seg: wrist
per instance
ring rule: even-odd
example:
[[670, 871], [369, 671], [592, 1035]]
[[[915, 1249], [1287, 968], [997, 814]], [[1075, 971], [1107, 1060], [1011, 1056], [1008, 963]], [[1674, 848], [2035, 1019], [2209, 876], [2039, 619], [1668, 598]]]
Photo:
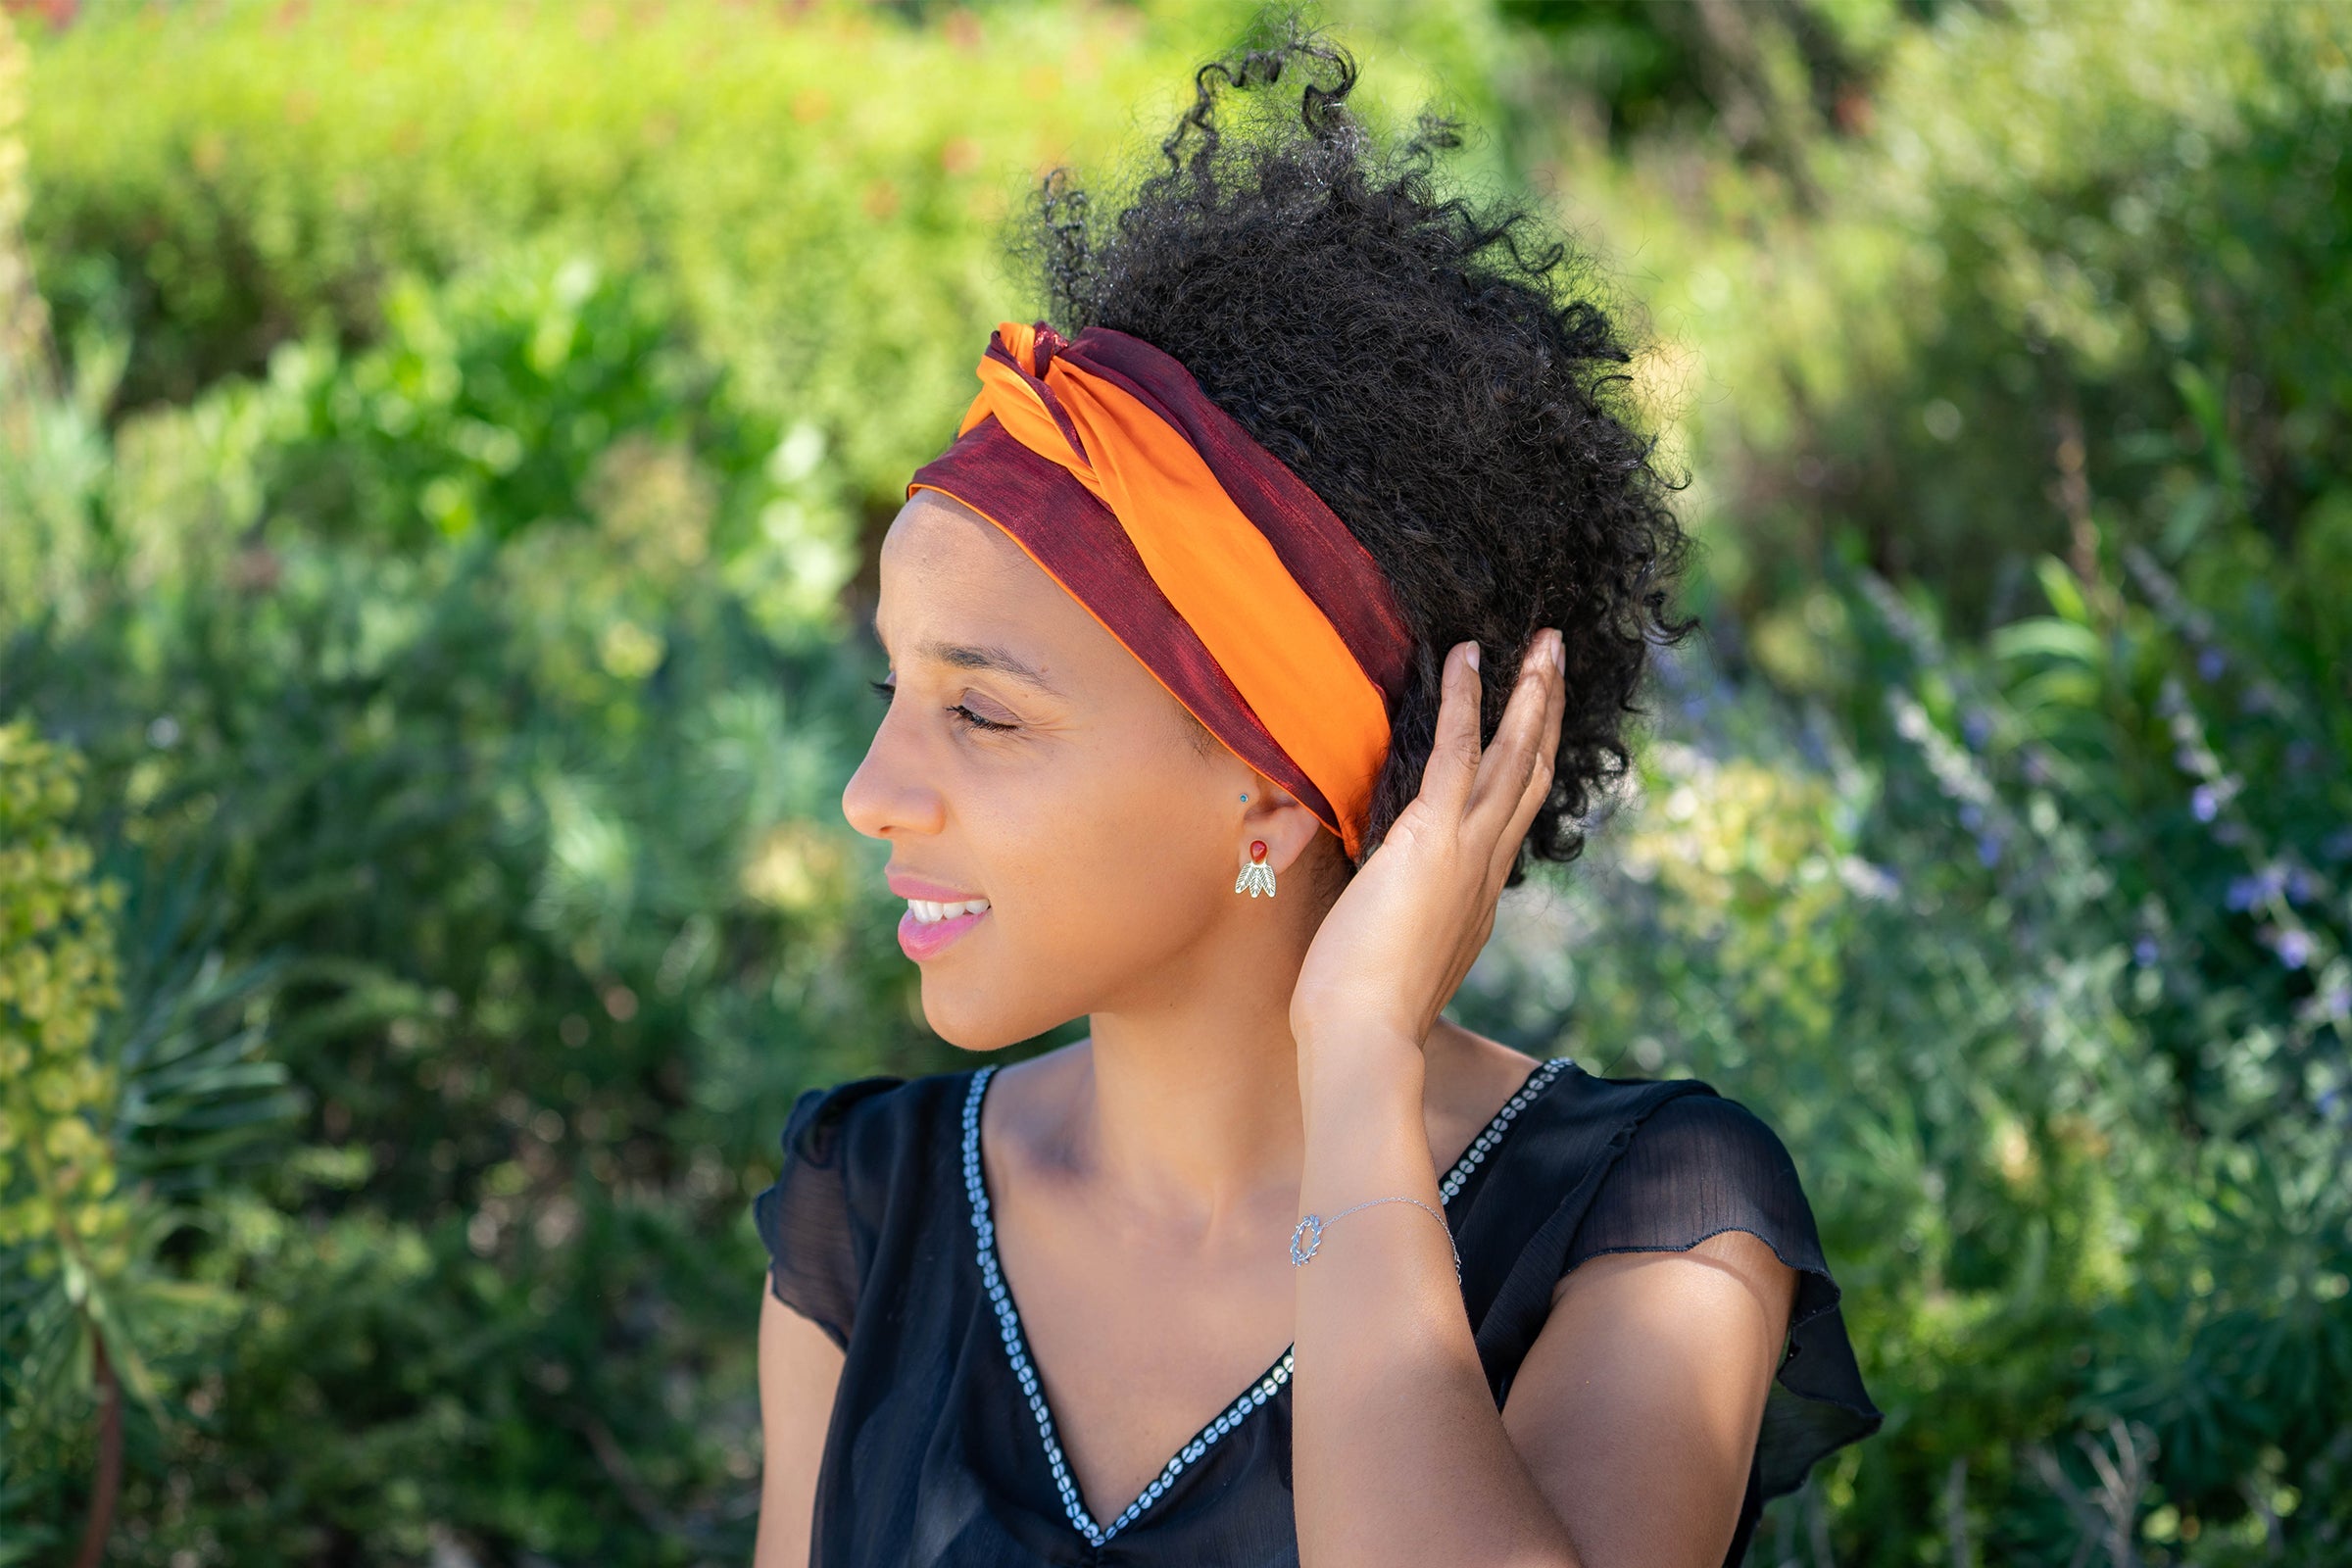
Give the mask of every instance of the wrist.
[[1350, 1030], [1343, 1036], [1318, 1034], [1298, 1038], [1298, 1070], [1302, 1109], [1311, 1122], [1327, 1111], [1359, 1114], [1401, 1105], [1409, 1107], [1417, 1121], [1426, 1078], [1426, 1058], [1420, 1042], [1390, 1031]]

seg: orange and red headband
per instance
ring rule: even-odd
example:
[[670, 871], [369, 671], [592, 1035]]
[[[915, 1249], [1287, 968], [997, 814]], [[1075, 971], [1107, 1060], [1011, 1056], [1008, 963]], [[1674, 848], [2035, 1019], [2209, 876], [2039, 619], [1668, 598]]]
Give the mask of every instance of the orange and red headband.
[[1339, 836], [1351, 859], [1359, 853], [1409, 661], [1412, 637], [1385, 573], [1323, 500], [1206, 396], [1182, 363], [1134, 336], [1095, 326], [1066, 341], [1045, 323], [1000, 323], [977, 369], [982, 385], [948, 451], [916, 470], [906, 490], [933, 489], [963, 503], [1001, 528], [1084, 606], [1235, 756], [1291, 791]]

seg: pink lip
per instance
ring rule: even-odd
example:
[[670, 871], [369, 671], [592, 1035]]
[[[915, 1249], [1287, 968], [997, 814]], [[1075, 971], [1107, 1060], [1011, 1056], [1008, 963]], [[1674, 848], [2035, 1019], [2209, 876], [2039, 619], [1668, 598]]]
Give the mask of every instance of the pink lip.
[[910, 959], [920, 962], [936, 956], [989, 914], [989, 910], [969, 912], [935, 922], [919, 922], [910, 907], [903, 916], [896, 931], [903, 950]]
[[886, 884], [894, 894], [903, 898], [920, 899], [928, 902], [951, 903], [968, 902], [985, 896], [978, 893], [959, 890], [901, 871], [889, 870], [886, 874]]

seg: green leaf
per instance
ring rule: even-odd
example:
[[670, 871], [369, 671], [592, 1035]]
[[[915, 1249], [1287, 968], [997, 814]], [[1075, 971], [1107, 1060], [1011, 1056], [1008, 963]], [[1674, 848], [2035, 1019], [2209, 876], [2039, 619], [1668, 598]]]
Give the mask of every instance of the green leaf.
[[2038, 658], [2096, 667], [2104, 663], [2103, 644], [2097, 634], [2086, 627], [2069, 619], [2041, 617], [2001, 626], [1988, 638], [1991, 651], [1998, 660], [2010, 662]]

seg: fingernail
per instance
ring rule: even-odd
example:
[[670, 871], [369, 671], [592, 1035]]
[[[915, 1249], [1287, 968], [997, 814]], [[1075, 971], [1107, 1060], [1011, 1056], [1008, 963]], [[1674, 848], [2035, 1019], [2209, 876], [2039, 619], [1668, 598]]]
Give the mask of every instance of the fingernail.
[[1466, 662], [1469, 667], [1474, 671], [1479, 668], [1480, 661], [1480, 650], [1478, 644], [1473, 640], [1466, 656]]
[[1550, 654], [1552, 665], [1556, 671], [1564, 671], [1564, 633], [1555, 628], [1552, 633], [1552, 638]]

